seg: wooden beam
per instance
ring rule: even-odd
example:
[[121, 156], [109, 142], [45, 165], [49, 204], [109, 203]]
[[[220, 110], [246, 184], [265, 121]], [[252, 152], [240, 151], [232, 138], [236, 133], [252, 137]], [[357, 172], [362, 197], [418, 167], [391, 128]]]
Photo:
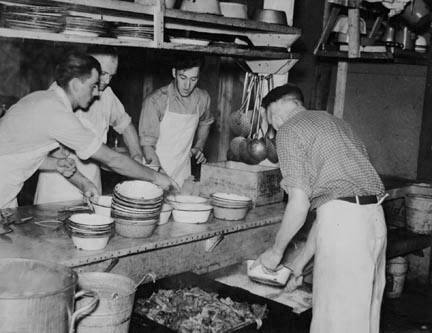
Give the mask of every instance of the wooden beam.
[[338, 62], [337, 73], [336, 83], [335, 100], [333, 115], [339, 118], [343, 118], [343, 114], [345, 101], [346, 88], [348, 68], [348, 62]]
[[420, 136], [417, 172], [417, 179], [428, 180], [432, 180], [432, 137], [431, 133], [432, 125], [432, 49], [430, 46], [428, 50], [427, 65], [426, 84], [425, 88], [422, 119]]
[[156, 47], [161, 48], [164, 42], [164, 23], [165, 5], [165, 1], [163, 0], [157, 0], [157, 4], [154, 8], [154, 42], [155, 40]]

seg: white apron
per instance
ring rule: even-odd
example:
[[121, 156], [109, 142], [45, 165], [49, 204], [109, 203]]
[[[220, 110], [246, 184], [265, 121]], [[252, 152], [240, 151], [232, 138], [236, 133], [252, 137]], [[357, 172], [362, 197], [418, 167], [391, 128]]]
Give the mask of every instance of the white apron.
[[162, 168], [166, 171], [168, 175], [176, 181], [181, 188], [183, 181], [191, 175], [190, 151], [199, 121], [199, 114], [197, 110], [194, 114], [181, 114], [170, 112], [168, 101], [165, 114], [160, 124], [160, 133], [158, 141], [156, 145], [156, 152], [159, 158]]
[[331, 200], [317, 209], [317, 225], [316, 248], [313, 277], [313, 313], [310, 333], [379, 333], [380, 310], [385, 284], [386, 225], [382, 208], [380, 204], [361, 205], [338, 200]]
[[[75, 200], [82, 200], [83, 196], [80, 190], [59, 173], [55, 171], [48, 172], [44, 171], [39, 174], [37, 186], [33, 204], [41, 204], [45, 203]], [[102, 193], [102, 188], [100, 170], [100, 166], [90, 159], [86, 161], [80, 160], [73, 152], [68, 157], [75, 160], [77, 169], [86, 177], [95, 184], [99, 192]], [[98, 135], [97, 131], [89, 121], [81, 117], [78, 117], [84, 126], [92, 130], [97, 135]], [[106, 131], [105, 134], [104, 138], [106, 143]]]
[[47, 156], [50, 151], [58, 147], [58, 143], [54, 143], [31, 152], [10, 155], [0, 156], [0, 173], [1, 177], [0, 182], [0, 209], [17, 207], [17, 202], [16, 198], [24, 183], [40, 166]]

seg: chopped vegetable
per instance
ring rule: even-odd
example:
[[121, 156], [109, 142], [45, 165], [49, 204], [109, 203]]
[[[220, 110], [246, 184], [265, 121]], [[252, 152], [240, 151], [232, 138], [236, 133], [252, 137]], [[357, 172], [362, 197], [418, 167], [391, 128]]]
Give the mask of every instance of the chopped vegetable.
[[197, 287], [174, 290], [167, 290], [161, 289], [157, 292], [153, 293], [149, 299], [138, 299], [135, 312], [145, 315], [150, 319], [160, 324], [182, 333], [218, 333], [231, 331], [256, 322], [259, 327], [266, 312], [266, 305], [242, 303], [234, 301], [230, 297], [224, 298], [220, 297], [215, 293], [209, 293]]

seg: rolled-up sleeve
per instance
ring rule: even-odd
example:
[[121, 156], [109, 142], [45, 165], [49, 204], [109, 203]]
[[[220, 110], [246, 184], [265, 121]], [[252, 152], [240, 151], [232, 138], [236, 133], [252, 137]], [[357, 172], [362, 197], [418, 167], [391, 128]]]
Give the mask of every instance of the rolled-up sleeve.
[[210, 107], [211, 103], [211, 99], [209, 95], [206, 91], [202, 91], [204, 92], [202, 100], [202, 106], [200, 112], [199, 126], [209, 126], [214, 122], [214, 118], [211, 112]]
[[164, 101], [160, 101], [155, 94], [153, 94], [144, 99], [142, 106], [139, 123], [139, 130], [140, 144], [143, 146], [153, 146], [157, 143], [160, 133], [160, 120], [161, 122], [163, 104], [166, 104], [166, 98], [165, 96]]
[[113, 92], [111, 97], [110, 95], [110, 124], [118, 134], [123, 134], [124, 130], [128, 127], [131, 122], [131, 117], [127, 113], [123, 105]]
[[290, 129], [282, 128], [277, 134], [277, 152], [279, 160], [279, 163], [282, 175], [282, 180], [280, 185], [287, 193], [289, 187], [299, 188], [303, 190], [309, 198], [311, 196], [312, 192], [310, 181], [311, 176], [306, 162], [307, 160], [306, 151], [303, 143], [296, 133]]
[[57, 112], [52, 114], [50, 120], [51, 126], [50, 124], [49, 134], [51, 138], [59, 142], [69, 148], [75, 151], [80, 159], [85, 160], [92, 156], [102, 145], [102, 140], [92, 131], [84, 127], [77, 117], [71, 113], [61, 113]]

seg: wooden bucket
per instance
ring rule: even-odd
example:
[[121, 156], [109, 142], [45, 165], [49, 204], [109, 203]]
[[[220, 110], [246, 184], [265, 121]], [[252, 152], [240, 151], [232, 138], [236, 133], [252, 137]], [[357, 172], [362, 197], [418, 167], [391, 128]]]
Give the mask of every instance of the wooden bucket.
[[408, 194], [405, 199], [407, 229], [415, 233], [422, 234], [432, 234], [432, 196], [428, 195]]

